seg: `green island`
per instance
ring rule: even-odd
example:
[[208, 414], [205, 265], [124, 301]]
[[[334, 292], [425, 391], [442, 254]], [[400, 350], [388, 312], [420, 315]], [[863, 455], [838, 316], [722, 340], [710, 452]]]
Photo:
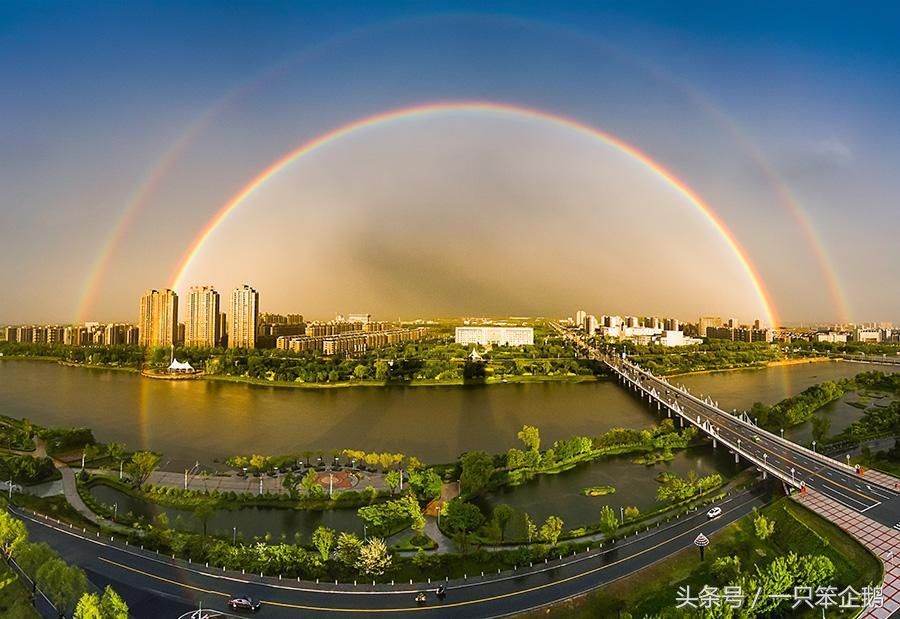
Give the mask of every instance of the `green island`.
[[584, 488], [582, 492], [585, 496], [596, 497], [603, 496], [615, 493], [615, 488], [611, 486], [592, 486], [590, 487]]

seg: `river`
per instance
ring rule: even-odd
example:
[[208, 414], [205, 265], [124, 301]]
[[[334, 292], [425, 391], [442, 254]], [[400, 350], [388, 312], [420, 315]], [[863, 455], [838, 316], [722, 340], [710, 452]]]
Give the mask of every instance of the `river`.
[[[54, 363], [0, 360], [0, 413], [50, 426], [86, 426], [93, 429], [98, 440], [124, 442], [131, 449], [152, 449], [164, 454], [167, 467], [174, 470], [197, 460], [207, 463], [240, 453], [287, 454], [308, 450], [345, 448], [406, 453], [431, 463], [451, 461], [464, 451], [478, 449], [497, 453], [519, 444], [515, 434], [525, 423], [540, 427], [544, 445], [577, 434], [595, 436], [613, 427], [642, 427], [652, 424], [656, 417], [637, 399], [612, 381], [573, 383], [539, 383], [473, 386], [307, 389], [291, 389], [215, 381], [155, 381], [127, 372], [66, 367]], [[685, 376], [674, 380], [688, 385], [694, 394], [709, 393], [725, 408], [748, 408], [755, 400], [772, 404], [813, 384], [883, 367], [830, 362]], [[856, 412], [853, 407], [835, 407], [835, 411]]]

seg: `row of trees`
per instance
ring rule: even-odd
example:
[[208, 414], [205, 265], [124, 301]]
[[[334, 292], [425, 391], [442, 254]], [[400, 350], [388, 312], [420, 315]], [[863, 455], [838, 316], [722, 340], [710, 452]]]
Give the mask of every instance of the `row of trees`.
[[628, 342], [615, 344], [618, 349], [624, 348], [635, 362], [643, 368], [649, 370], [658, 375], [665, 375], [719, 369], [728, 369], [757, 366], [782, 359], [784, 354], [777, 346], [764, 342], [751, 343], [712, 339], [702, 344], [680, 347], [676, 349], [655, 345], [638, 345]]
[[128, 619], [128, 606], [109, 586], [100, 594], [91, 592], [86, 575], [79, 567], [68, 565], [47, 543], [30, 543], [25, 524], [8, 513], [4, 504], [0, 508], [0, 550], [7, 561], [14, 561], [19, 567], [51, 601], [61, 613], [73, 613], [74, 619]]
[[723, 483], [720, 475], [714, 474], [700, 478], [694, 470], [690, 470], [684, 478], [680, 477], [676, 474], [668, 472], [660, 473], [657, 479], [660, 483], [657, 493], [657, 500], [661, 502], [677, 502], [689, 499], [718, 487]]

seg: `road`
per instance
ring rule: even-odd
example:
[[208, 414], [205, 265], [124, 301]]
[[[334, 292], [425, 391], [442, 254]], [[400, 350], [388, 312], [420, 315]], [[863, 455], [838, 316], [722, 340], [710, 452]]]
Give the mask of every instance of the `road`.
[[655, 392], [662, 406], [675, 411], [719, 443], [719, 449], [726, 445], [762, 468], [767, 468], [787, 483], [798, 484], [802, 481], [810, 487], [847, 507], [883, 524], [900, 530], [900, 493], [891, 488], [877, 484], [854, 472], [852, 468], [767, 432], [718, 408], [714, 404], [696, 397], [661, 378], [654, 376], [622, 358], [609, 355], [585, 342], [580, 336], [561, 330], [564, 335], [574, 340], [595, 359], [604, 363], [626, 381], [631, 381], [645, 392], [645, 399], [650, 400], [646, 392]]
[[32, 541], [46, 541], [67, 560], [82, 567], [94, 583], [100, 587], [111, 584], [127, 601], [135, 617], [159, 618], [176, 617], [199, 607], [224, 610], [224, 604], [229, 594], [247, 594], [262, 600], [264, 605], [258, 616], [265, 618], [309, 616], [340, 617], [355, 615], [400, 615], [413, 613], [418, 617], [498, 617], [519, 613], [578, 595], [638, 570], [692, 545], [697, 535], [702, 532], [707, 537], [769, 501], [768, 490], [756, 489], [719, 502], [723, 515], [710, 521], [703, 510], [603, 548], [498, 576], [449, 582], [447, 598], [442, 603], [431, 593], [425, 607], [415, 606], [414, 595], [428, 586], [379, 586], [375, 592], [369, 587], [344, 585], [326, 590], [311, 584], [253, 578], [190, 566], [121, 547], [106, 540], [89, 537], [44, 520], [19, 513], [26, 521]]

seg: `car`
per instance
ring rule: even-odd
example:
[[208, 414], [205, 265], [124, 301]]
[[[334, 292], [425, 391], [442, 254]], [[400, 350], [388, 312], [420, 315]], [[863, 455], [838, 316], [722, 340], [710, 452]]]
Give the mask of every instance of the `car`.
[[261, 602], [249, 596], [239, 595], [241, 596], [235, 596], [229, 599], [227, 603], [228, 608], [232, 610], [241, 610], [255, 612], [259, 610], [261, 606]]
[[721, 515], [723, 510], [719, 507], [714, 507], [707, 512], [707, 515], [708, 519], [712, 519], [717, 517]]

